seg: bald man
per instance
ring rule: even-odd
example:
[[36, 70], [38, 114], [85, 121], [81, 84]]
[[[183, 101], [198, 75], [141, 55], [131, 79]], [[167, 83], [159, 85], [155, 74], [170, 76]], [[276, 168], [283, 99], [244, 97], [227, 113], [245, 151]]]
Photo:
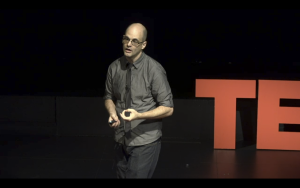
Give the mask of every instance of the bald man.
[[121, 179], [136, 178], [151, 178], [153, 174], [157, 164], [161, 148], [162, 126], [162, 119], [173, 115], [173, 97], [170, 86], [168, 82], [166, 72], [162, 65], [142, 51], [146, 48], [147, 42], [147, 30], [141, 23], [132, 23], [126, 30], [122, 38], [123, 50], [124, 55], [111, 63], [108, 69], [105, 85], [105, 96], [104, 94], [105, 106], [109, 115], [108, 120], [109, 126], [113, 128], [115, 133], [114, 138], [116, 143], [115, 147], [116, 157], [116, 166], [117, 178]]

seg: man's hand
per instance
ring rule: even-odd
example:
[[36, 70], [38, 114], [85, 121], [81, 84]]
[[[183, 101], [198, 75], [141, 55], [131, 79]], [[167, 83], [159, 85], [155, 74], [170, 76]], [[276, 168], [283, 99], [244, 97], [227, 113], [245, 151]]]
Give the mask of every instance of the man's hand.
[[[120, 120], [119, 120], [117, 115], [115, 114], [114, 114], [110, 116], [108, 120], [109, 125], [111, 127], [115, 128], [119, 126], [120, 124]], [[115, 122], [111, 124], [109, 122], [111, 121], [114, 120]]]
[[[132, 121], [136, 119], [139, 119], [140, 113], [139, 114], [136, 110], [132, 109], [128, 109], [126, 110], [125, 110], [121, 113], [120, 114], [122, 118], [126, 121]], [[125, 115], [126, 112], [130, 114], [128, 117], [126, 116]]]

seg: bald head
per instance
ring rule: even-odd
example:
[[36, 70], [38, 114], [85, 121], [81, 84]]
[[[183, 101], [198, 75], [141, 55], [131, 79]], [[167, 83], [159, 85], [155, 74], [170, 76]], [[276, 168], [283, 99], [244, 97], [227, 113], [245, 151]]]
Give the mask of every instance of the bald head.
[[127, 40], [123, 41], [123, 48], [124, 54], [129, 62], [133, 63], [134, 62], [140, 57], [147, 44], [146, 37], [147, 39], [147, 31], [145, 27], [142, 24], [138, 23], [134, 23], [130, 25], [129, 25], [126, 30], [125, 35], [127, 38]]
[[141, 37], [141, 39], [139, 40], [146, 41], [147, 37], [147, 31], [146, 29], [142, 24], [138, 23], [134, 23], [130, 25], [129, 25], [126, 30], [126, 33], [130, 32], [134, 32], [139, 34]]

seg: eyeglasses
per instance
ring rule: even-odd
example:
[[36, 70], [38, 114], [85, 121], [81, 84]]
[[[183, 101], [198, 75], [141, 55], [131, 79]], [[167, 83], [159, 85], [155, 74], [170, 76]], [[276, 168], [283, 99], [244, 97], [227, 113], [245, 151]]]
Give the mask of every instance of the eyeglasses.
[[[132, 45], [136, 47], [140, 44], [146, 41], [140, 42], [136, 39], [132, 39], [131, 42]], [[129, 43], [130, 39], [130, 38], [124, 35], [123, 34], [122, 43], [125, 44]]]

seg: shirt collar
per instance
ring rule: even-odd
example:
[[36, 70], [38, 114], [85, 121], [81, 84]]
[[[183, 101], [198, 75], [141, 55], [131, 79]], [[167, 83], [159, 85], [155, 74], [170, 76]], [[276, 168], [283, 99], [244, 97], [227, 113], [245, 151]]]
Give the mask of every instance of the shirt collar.
[[[136, 69], [141, 65], [143, 60], [145, 56], [145, 54], [143, 51], [142, 53], [138, 60], [133, 63], [133, 67], [137, 68]], [[126, 60], [126, 68], [129, 62]]]

